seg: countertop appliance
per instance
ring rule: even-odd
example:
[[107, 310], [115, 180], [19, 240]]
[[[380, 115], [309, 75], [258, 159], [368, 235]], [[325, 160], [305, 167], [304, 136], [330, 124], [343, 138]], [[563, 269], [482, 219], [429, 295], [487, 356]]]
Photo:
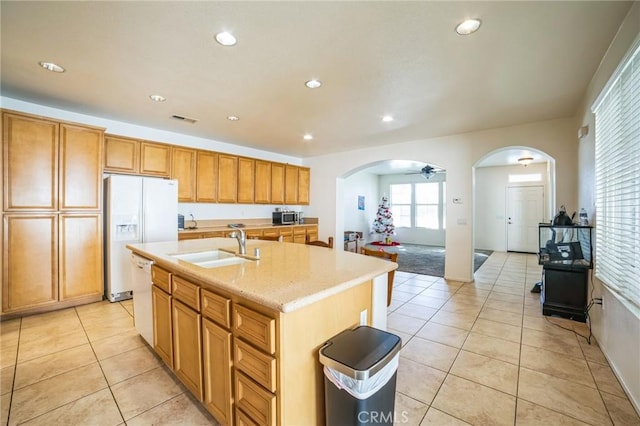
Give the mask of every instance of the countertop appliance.
[[113, 175], [105, 178], [105, 215], [105, 237], [105, 295], [112, 302], [131, 298], [133, 290], [129, 264], [129, 252], [126, 248], [126, 244], [177, 240], [177, 227], [176, 222], [178, 203], [178, 181], [172, 180], [134, 176]]
[[293, 211], [276, 211], [272, 213], [272, 225], [291, 225], [297, 223], [297, 212]]
[[151, 291], [152, 287], [151, 268], [153, 261], [145, 258], [131, 252], [130, 257], [130, 268], [134, 307], [134, 324], [136, 329], [152, 348], [153, 346], [153, 327], [152, 296]]

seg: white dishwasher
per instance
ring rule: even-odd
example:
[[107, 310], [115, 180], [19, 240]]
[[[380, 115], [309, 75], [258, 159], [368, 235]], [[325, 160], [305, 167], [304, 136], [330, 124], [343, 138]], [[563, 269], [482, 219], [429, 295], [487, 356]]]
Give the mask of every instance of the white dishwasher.
[[153, 261], [140, 256], [132, 252], [130, 257], [131, 265], [131, 279], [133, 295], [134, 315], [134, 320], [135, 328], [151, 347], [153, 347], [152, 292], [151, 266], [153, 265]]

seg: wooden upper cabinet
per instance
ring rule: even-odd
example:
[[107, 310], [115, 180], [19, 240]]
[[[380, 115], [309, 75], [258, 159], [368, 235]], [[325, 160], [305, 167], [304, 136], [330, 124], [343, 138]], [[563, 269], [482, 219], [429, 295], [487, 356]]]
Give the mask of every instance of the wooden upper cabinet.
[[168, 177], [170, 176], [171, 158], [171, 146], [169, 145], [147, 142], [142, 140], [140, 147], [141, 156], [140, 165], [140, 174], [145, 175]]
[[285, 204], [285, 165], [280, 163], [271, 163], [271, 204]]
[[102, 160], [103, 130], [66, 124], [60, 124], [60, 179], [59, 183], [60, 189], [59, 210], [100, 210], [102, 197]]
[[238, 191], [237, 202], [250, 204], [254, 202], [255, 169], [255, 160], [250, 158], [238, 157]]
[[297, 166], [289, 165], [287, 164], [285, 167], [285, 204], [292, 205], [298, 204], [298, 185], [299, 179]]
[[298, 167], [298, 204], [304, 205], [308, 205], [310, 202], [310, 169], [305, 167]]
[[105, 135], [104, 142], [104, 171], [109, 172], [125, 173], [138, 174], [140, 162], [140, 141], [128, 138], [109, 135]]
[[218, 154], [218, 183], [217, 198], [219, 203], [236, 203], [237, 201], [238, 164], [238, 157], [236, 156], [224, 154]]
[[199, 202], [211, 203], [216, 202], [216, 198], [218, 175], [218, 158], [217, 153], [205, 151], [197, 151], [196, 170], [196, 201]]
[[172, 148], [172, 156], [171, 179], [178, 179], [178, 202], [196, 202], [196, 151], [192, 149], [176, 147]]
[[4, 177], [3, 190], [4, 194], [3, 201], [5, 211], [35, 210], [48, 211], [58, 210], [58, 201], [59, 123], [42, 119], [3, 112], [3, 168]]
[[267, 204], [271, 203], [271, 188], [272, 184], [271, 171], [271, 162], [259, 160], [255, 160], [255, 181], [254, 202], [258, 204]]
[[102, 231], [102, 214], [62, 214], [59, 221], [59, 264], [60, 268], [59, 289], [59, 300], [63, 301], [86, 296], [99, 296], [104, 293], [103, 278]]

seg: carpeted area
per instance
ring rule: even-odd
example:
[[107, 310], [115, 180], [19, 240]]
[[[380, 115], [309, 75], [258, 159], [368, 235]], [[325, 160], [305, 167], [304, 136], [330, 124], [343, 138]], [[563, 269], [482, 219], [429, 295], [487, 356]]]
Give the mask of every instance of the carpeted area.
[[[402, 244], [397, 246], [390, 246], [380, 247], [367, 244], [367, 248], [377, 250], [381, 248], [385, 251], [390, 252], [398, 252], [398, 271], [421, 274], [440, 277], [444, 277], [445, 247], [430, 246], [411, 244]], [[474, 272], [487, 260], [492, 251], [489, 250], [475, 250], [474, 257]]]

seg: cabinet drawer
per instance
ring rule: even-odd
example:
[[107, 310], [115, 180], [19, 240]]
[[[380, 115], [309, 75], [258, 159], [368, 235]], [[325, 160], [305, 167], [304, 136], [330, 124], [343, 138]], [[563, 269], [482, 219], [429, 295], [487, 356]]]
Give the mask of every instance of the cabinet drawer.
[[200, 292], [199, 294], [200, 287], [188, 281], [179, 277], [172, 277], [173, 289], [173, 296], [184, 303], [188, 306], [195, 310], [199, 312], [200, 310]]
[[233, 310], [234, 314], [233, 320], [234, 334], [242, 338], [256, 347], [270, 354], [275, 354], [275, 320], [245, 307], [234, 304]]
[[230, 320], [231, 302], [230, 300], [207, 290], [202, 289], [202, 312], [203, 316], [210, 319], [220, 325], [226, 328], [230, 328], [231, 326]]
[[264, 425], [276, 425], [276, 396], [270, 392], [267, 391], [238, 371], [235, 375], [235, 392], [236, 406], [245, 412], [253, 420], [259, 424]]
[[166, 293], [171, 294], [171, 273], [153, 264], [151, 270], [152, 283], [159, 287], [161, 289], [165, 291]]
[[259, 426], [259, 424], [254, 421], [250, 417], [240, 410], [236, 410], [235, 418], [236, 426]]
[[295, 227], [293, 230], [293, 232], [294, 236], [303, 235], [303, 236], [306, 235], [306, 228], [304, 227]]
[[274, 357], [265, 354], [257, 350], [239, 339], [236, 338], [234, 348], [234, 363], [236, 368], [244, 372], [268, 390], [272, 392], [276, 392], [276, 361]]
[[280, 234], [278, 229], [264, 229], [263, 232], [263, 236], [268, 237], [279, 237]]

